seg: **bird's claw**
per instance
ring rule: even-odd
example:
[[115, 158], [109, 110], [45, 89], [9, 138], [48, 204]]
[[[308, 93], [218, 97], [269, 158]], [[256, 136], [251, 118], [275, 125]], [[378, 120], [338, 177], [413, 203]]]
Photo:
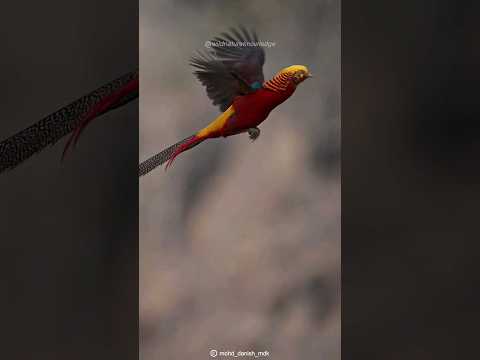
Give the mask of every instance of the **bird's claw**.
[[252, 142], [256, 140], [260, 135], [260, 129], [258, 128], [249, 128], [248, 131], [249, 137], [252, 141]]

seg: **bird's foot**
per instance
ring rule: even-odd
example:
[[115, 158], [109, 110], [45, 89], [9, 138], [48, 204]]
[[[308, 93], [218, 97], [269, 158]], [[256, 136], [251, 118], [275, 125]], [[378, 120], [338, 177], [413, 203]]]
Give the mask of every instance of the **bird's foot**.
[[255, 127], [256, 128], [249, 128], [248, 131], [249, 137], [252, 141], [252, 142], [256, 140], [260, 135], [260, 129]]

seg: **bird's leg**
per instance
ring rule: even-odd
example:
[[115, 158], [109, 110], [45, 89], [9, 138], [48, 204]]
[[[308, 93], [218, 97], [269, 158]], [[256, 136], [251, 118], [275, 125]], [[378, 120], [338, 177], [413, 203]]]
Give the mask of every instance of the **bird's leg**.
[[252, 141], [252, 142], [256, 140], [260, 135], [260, 129], [256, 127], [254, 128], [249, 128], [248, 131], [249, 137]]

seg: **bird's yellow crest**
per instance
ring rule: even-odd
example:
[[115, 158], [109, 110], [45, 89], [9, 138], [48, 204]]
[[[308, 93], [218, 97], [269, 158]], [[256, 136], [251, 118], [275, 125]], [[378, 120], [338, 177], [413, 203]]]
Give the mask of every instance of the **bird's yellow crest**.
[[285, 68], [281, 70], [280, 71], [276, 76], [281, 75], [279, 76], [285, 75], [291, 77], [297, 85], [306, 79], [312, 76], [309, 71], [307, 67], [303, 65], [292, 65], [290, 66]]
[[309, 71], [307, 67], [303, 65], [292, 65], [281, 70], [270, 80], [264, 83], [264, 87], [271, 90], [276, 91], [285, 91], [285, 90], [292, 79], [296, 85], [302, 82], [306, 79], [312, 76]]
[[310, 76], [310, 73], [307, 67], [303, 65], [292, 65], [285, 68], [284, 68], [277, 73], [277, 75], [283, 74], [292, 75], [296, 73], [303, 73]]

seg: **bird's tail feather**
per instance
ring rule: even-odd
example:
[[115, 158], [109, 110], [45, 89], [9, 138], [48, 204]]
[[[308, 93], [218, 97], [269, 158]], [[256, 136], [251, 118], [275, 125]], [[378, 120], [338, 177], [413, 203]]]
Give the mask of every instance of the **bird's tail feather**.
[[62, 159], [64, 158], [68, 150], [71, 145], [75, 146], [82, 133], [92, 120], [105, 113], [121, 106], [138, 97], [138, 92], [139, 82], [138, 78], [134, 78], [124, 86], [113, 92], [100, 101], [88, 112], [87, 112], [73, 131], [64, 148], [62, 155]]
[[[91, 119], [96, 116], [100, 115], [126, 103], [138, 96], [138, 92], [134, 88], [136, 83], [138, 89], [138, 69], [112, 81], [38, 121], [32, 125], [21, 131], [0, 142], [0, 173], [14, 168], [33, 155], [50, 145], [52, 145], [78, 127], [84, 119]], [[117, 101], [111, 101], [111, 107], [98, 107], [97, 105], [101, 103], [112, 94], [120, 94]], [[122, 93], [120, 89], [130, 89], [132, 93]], [[98, 109], [99, 113], [91, 112], [92, 108]]]
[[148, 173], [166, 162], [165, 170], [166, 169], [171, 166], [175, 158], [181, 153], [187, 150], [192, 148], [205, 140], [205, 138], [192, 135], [170, 146], [159, 153], [140, 163], [139, 168], [139, 175], [140, 177]]

